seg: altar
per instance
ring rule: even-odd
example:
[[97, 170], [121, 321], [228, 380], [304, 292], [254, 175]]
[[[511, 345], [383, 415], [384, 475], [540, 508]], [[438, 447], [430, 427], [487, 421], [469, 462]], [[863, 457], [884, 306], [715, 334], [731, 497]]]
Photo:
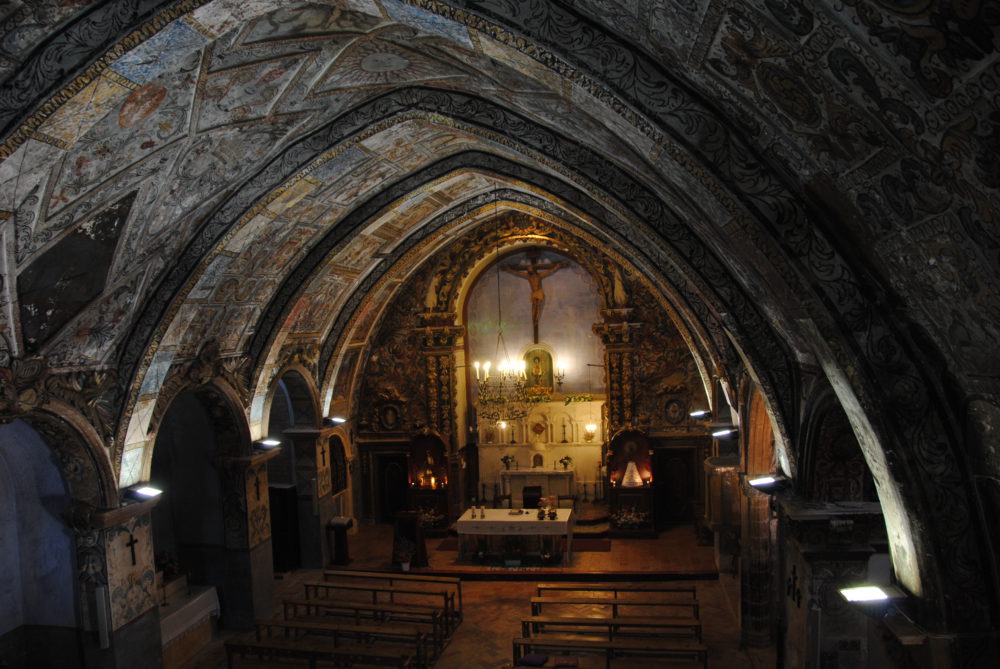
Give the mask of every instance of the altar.
[[510, 494], [512, 500], [519, 500], [523, 486], [540, 486], [543, 496], [571, 495], [575, 494], [575, 474], [574, 469], [554, 469], [550, 470], [537, 467], [532, 469], [506, 470], [500, 470], [501, 486], [504, 494]]
[[[563, 554], [563, 563], [571, 564], [573, 531], [575, 523], [573, 509], [556, 509], [556, 519], [539, 519], [536, 510], [532, 510], [517, 514], [507, 509], [467, 509], [456, 523], [459, 542], [459, 557], [467, 556], [469, 552], [469, 542], [472, 537], [521, 537], [528, 536], [565, 538], [566, 542]], [[476, 510], [476, 518], [472, 517], [472, 512]]]

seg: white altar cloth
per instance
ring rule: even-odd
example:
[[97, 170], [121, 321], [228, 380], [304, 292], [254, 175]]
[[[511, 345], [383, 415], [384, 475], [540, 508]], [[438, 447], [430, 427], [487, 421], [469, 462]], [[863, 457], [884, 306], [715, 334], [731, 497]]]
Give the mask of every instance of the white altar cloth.
[[[464, 554], [464, 538], [471, 535], [504, 536], [512, 535], [559, 536], [566, 538], [566, 549], [563, 556], [564, 564], [571, 563], [573, 530], [575, 523], [573, 509], [561, 508], [556, 510], [557, 517], [551, 520], [547, 518], [543, 520], [538, 519], [536, 510], [527, 510], [521, 515], [512, 515], [508, 509], [476, 509], [476, 519], [471, 516], [473, 509], [467, 509], [458, 520], [456, 524], [460, 547], [460, 555]], [[481, 514], [485, 511], [485, 519]]]

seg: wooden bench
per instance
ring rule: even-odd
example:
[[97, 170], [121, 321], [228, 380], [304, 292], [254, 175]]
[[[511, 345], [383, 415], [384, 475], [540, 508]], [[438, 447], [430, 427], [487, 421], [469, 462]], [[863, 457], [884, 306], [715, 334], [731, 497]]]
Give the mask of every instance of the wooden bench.
[[453, 632], [459, 621], [456, 610], [455, 593], [444, 590], [424, 590], [392, 585], [361, 585], [326, 582], [310, 582], [304, 584], [306, 598], [321, 597], [330, 597], [335, 590], [371, 594], [371, 603], [379, 603], [379, 596], [384, 594], [386, 603], [396, 603], [396, 595], [409, 599], [416, 598], [420, 599], [429, 598], [439, 600], [430, 605], [440, 604], [439, 608], [443, 611], [445, 626], [449, 633]]
[[457, 598], [455, 609], [457, 617], [461, 620], [463, 607], [462, 592], [462, 582], [460, 578], [434, 576], [419, 574], [406, 574], [353, 570], [344, 570], [328, 569], [324, 571], [324, 580], [373, 580], [387, 582], [390, 586], [399, 583], [416, 584], [421, 583], [441, 585], [453, 590], [456, 594]]
[[699, 604], [695, 601], [688, 602], [670, 601], [645, 601], [623, 600], [612, 598], [533, 597], [531, 597], [531, 613], [533, 617], [543, 613], [542, 609], [543, 605], [556, 606], [579, 605], [602, 606], [610, 607], [612, 617], [620, 617], [620, 607], [652, 607], [676, 609], [686, 609], [691, 617], [699, 619]]
[[255, 623], [257, 640], [261, 641], [278, 637], [288, 639], [300, 638], [305, 635], [320, 635], [333, 639], [335, 646], [340, 646], [343, 639], [367, 646], [376, 642], [383, 644], [399, 644], [406, 647], [399, 651], [413, 652], [415, 664], [428, 668], [436, 654], [428, 639], [428, 632], [417, 627], [397, 624], [379, 625], [351, 624], [347, 622], [336, 622], [335, 618], [321, 617], [258, 621]]
[[357, 602], [331, 599], [293, 599], [283, 599], [283, 616], [285, 620], [319, 616], [338, 615], [353, 620], [354, 624], [359, 625], [365, 620], [376, 622], [387, 622], [420, 623], [429, 625], [434, 648], [439, 651], [443, 648], [445, 636], [442, 610], [436, 608], [416, 605]]
[[243, 658], [248, 656], [271, 664], [278, 660], [305, 660], [311, 669], [315, 669], [319, 662], [332, 663], [338, 666], [363, 667], [390, 667], [398, 669], [407, 669], [412, 666], [412, 654], [408, 652], [394, 653], [358, 646], [339, 645], [332, 639], [320, 637], [305, 637], [293, 639], [273, 638], [258, 640], [251, 635], [246, 637], [227, 640], [225, 644], [228, 669], [234, 669], [234, 660], [238, 657]]
[[523, 637], [532, 637], [545, 632], [547, 628], [564, 633], [577, 630], [567, 628], [602, 628], [609, 639], [645, 632], [655, 631], [661, 635], [678, 637], [683, 636], [694, 637], [697, 641], [702, 642], [702, 623], [695, 618], [669, 617], [573, 617], [551, 616], [536, 616], [521, 619]]
[[553, 582], [536, 584], [536, 596], [543, 596], [547, 592], [610, 592], [614, 598], [619, 598], [619, 593], [626, 593], [649, 594], [647, 593], [689, 595], [692, 600], [697, 600], [696, 586], [690, 585], [666, 585], [658, 583], [631, 584], [619, 583], [585, 583]]
[[630, 657], [654, 659], [689, 659], [699, 662], [703, 668], [707, 669], [707, 648], [702, 644], [693, 640], [670, 638], [638, 639], [632, 638], [626, 639], [620, 638], [603, 640], [587, 639], [556, 635], [544, 635], [546, 636], [513, 638], [513, 658], [515, 667], [524, 654], [545, 650], [561, 653], [604, 654], [606, 669], [610, 669], [612, 661], [615, 657]]

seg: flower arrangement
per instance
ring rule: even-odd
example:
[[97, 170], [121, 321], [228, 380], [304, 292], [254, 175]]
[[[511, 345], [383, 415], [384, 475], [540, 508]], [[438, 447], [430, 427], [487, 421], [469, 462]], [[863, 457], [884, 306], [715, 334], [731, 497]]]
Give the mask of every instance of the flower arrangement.
[[444, 514], [440, 513], [432, 507], [425, 508], [421, 507], [418, 511], [419, 515], [419, 522], [422, 527], [427, 528], [431, 528], [435, 527], [442, 522], [445, 518]]
[[500, 459], [503, 464], [504, 464], [505, 468], [509, 469], [511, 464], [516, 460], [515, 456], [508, 454], [504, 454]]
[[615, 527], [622, 528], [639, 528], [649, 523], [649, 512], [638, 511], [634, 505], [626, 509], [621, 509], [616, 513], [611, 515], [611, 520]]
[[416, 544], [411, 540], [398, 534], [395, 538], [393, 556], [393, 561], [401, 564], [408, 563], [411, 561], [416, 551]]
[[564, 469], [568, 467], [573, 461], [571, 455], [566, 455], [559, 459], [559, 463], [563, 466]]
[[589, 402], [593, 400], [593, 397], [591, 393], [584, 393], [580, 394], [572, 394], [564, 396], [564, 405], [568, 405], [573, 402]]
[[538, 508], [544, 508], [548, 507], [551, 503], [551, 499], [548, 497], [540, 497], [538, 501]]

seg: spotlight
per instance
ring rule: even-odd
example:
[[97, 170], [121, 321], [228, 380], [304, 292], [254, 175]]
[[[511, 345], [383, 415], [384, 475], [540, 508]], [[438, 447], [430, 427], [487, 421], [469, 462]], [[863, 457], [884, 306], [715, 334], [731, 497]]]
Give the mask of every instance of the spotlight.
[[260, 447], [267, 450], [275, 448], [280, 446], [282, 442], [279, 440], [271, 439], [259, 440], [261, 441], [256, 442]]
[[709, 410], [700, 409], [702, 410], [698, 410], [690, 412], [689, 415], [691, 418], [702, 419], [710, 419], [713, 413]]
[[159, 497], [163, 492], [162, 490], [146, 483], [140, 483], [123, 490], [125, 496], [134, 500], [141, 501], [145, 501]]
[[339, 416], [333, 416], [331, 417], [324, 417], [324, 423], [328, 426], [332, 426], [341, 424], [346, 422], [346, 418]]
[[779, 474], [773, 475], [763, 475], [744, 479], [747, 485], [762, 493], [769, 495], [774, 495], [784, 491], [787, 486], [788, 479]]
[[738, 429], [734, 427], [730, 427], [717, 430], [712, 432], [712, 436], [716, 438], [726, 438], [735, 436], [738, 432]]
[[775, 477], [771, 476], [765, 476], [747, 480], [748, 484], [755, 487], [764, 486], [775, 483], [776, 481]]
[[[885, 618], [896, 613], [905, 617], [905, 613], [899, 608], [907, 598], [907, 594], [896, 586], [871, 584], [862, 584], [838, 589], [840, 594], [853, 606], [867, 615], [879, 618]], [[921, 631], [917, 630], [919, 637]]]

